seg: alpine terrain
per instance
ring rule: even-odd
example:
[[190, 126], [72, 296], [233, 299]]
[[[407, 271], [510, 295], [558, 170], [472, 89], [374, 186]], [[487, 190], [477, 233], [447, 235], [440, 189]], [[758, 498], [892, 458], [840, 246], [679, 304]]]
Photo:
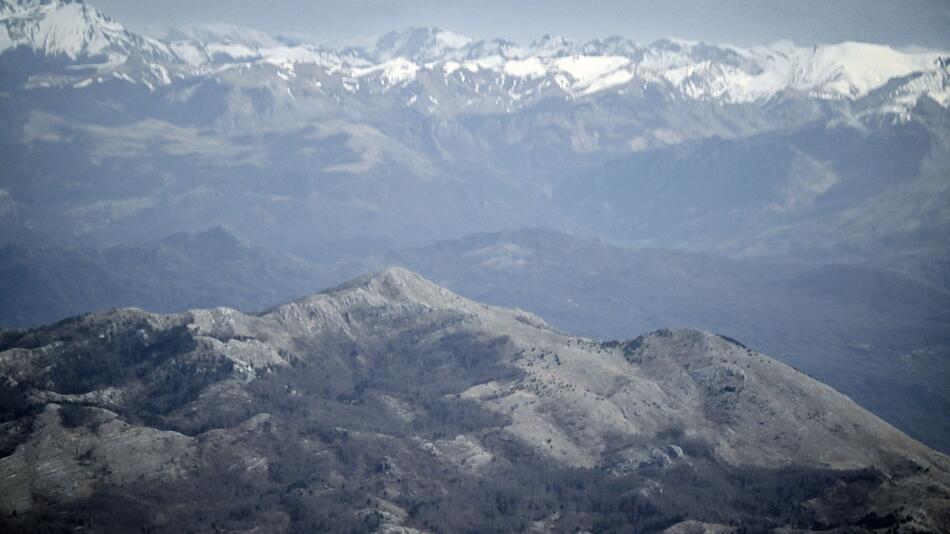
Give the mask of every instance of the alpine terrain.
[[[690, 12], [627, 20], [637, 1], [593, 3], [577, 22], [554, 9], [513, 25], [531, 3], [500, 0], [494, 8], [459, 2], [236, 3], [225, 11], [206, 3], [101, 2], [115, 17], [82, 0], [0, 0], [0, 532], [672, 532], [950, 532], [950, 219], [950, 38], [933, 33], [950, 14], [939, 2], [868, 3], [839, 29], [833, 16], [853, 0], [829, 4], [776, 1], [722, 3], [722, 17], [706, 4], [689, 4]], [[653, 38], [683, 31], [717, 40]], [[616, 27], [647, 40], [608, 34]], [[348, 33], [363, 42], [329, 42]], [[584, 40], [550, 33], [565, 28]], [[268, 31], [232, 24], [249, 20]]]

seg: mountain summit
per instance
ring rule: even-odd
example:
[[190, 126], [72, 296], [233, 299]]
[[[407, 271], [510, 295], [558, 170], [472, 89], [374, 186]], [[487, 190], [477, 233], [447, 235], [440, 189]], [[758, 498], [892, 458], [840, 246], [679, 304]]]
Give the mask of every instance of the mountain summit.
[[77, 0], [3, 0], [0, 4], [0, 53], [22, 47], [33, 51], [40, 55], [54, 57], [60, 56], [73, 60], [103, 60], [112, 62], [123, 61], [129, 56], [138, 56], [151, 61], [175, 61], [174, 56], [162, 42], [130, 32], [118, 22], [89, 5]]
[[242, 529], [254, 524], [271, 531], [359, 529], [490, 530], [521, 524], [540, 530], [654, 530], [700, 523], [718, 529], [731, 522], [751, 528], [947, 529], [950, 469], [947, 458], [910, 439], [831, 389], [735, 341], [697, 330], [663, 330], [626, 342], [601, 343], [556, 332], [526, 313], [476, 304], [401, 268], [392, 268], [255, 316], [223, 308], [162, 316], [129, 309], [71, 319], [49, 327], [0, 335], [4, 439], [0, 461], [0, 504], [7, 526], [28, 530], [39, 521], [116, 528], [142, 523], [158, 531], [177, 531], [185, 518], [217, 528]]
[[439, 28], [423, 27], [391, 32], [379, 38], [370, 53], [377, 62], [383, 62], [400, 57], [423, 63], [433, 61], [445, 60], [446, 56], [469, 46], [472, 42], [470, 38]]

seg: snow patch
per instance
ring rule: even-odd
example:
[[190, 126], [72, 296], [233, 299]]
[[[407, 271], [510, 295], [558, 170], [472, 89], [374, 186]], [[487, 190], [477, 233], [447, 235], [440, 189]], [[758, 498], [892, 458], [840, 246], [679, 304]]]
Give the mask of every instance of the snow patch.
[[879, 87], [894, 78], [906, 76], [914, 72], [929, 70], [936, 56], [931, 54], [917, 55], [903, 53], [886, 46], [866, 43], [845, 42], [835, 45], [819, 46], [811, 57], [799, 67], [790, 85], [794, 88], [828, 98], [858, 98]]
[[417, 64], [404, 58], [396, 58], [380, 64], [366, 68], [355, 68], [350, 71], [354, 78], [361, 78], [379, 73], [382, 79], [390, 86], [411, 81], [415, 78], [420, 68]]
[[567, 73], [574, 79], [577, 85], [586, 87], [596, 80], [604, 77], [630, 64], [630, 59], [618, 56], [572, 56], [555, 59], [554, 65], [560, 70]]
[[528, 59], [507, 61], [503, 68], [506, 74], [513, 76], [528, 78], [544, 76], [547, 72], [546, 66], [541, 62], [540, 58], [534, 57]]

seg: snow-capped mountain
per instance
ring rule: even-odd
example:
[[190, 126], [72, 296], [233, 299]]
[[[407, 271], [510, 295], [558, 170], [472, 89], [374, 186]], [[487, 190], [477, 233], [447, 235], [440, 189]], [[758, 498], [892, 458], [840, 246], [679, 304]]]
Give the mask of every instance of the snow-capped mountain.
[[174, 61], [175, 57], [164, 43], [129, 31], [118, 22], [105, 15], [93, 7], [76, 0], [1, 0], [0, 5], [0, 53], [23, 47], [46, 56], [63, 56], [71, 60], [107, 60], [111, 63], [123, 61], [134, 54], [153, 61]]
[[[216, 75], [223, 69], [277, 68], [282, 92], [298, 90], [294, 65], [315, 66], [322, 70], [320, 88], [325, 93], [337, 90], [336, 99], [357, 94], [394, 97], [425, 112], [491, 111], [508, 112], [527, 107], [551, 95], [570, 100], [612, 91], [620, 95], [652, 87], [671, 98], [725, 104], [766, 102], [780, 94], [796, 94], [820, 100], [858, 100], [887, 86], [890, 99], [876, 98], [879, 110], [901, 114], [926, 94], [946, 108], [948, 104], [948, 53], [905, 53], [886, 46], [851, 42], [801, 48], [787, 41], [749, 48], [667, 39], [645, 45], [617, 36], [580, 42], [548, 34], [524, 47], [501, 39], [477, 41], [439, 28], [415, 28], [383, 35], [371, 49], [338, 49], [288, 42], [255, 30], [224, 25], [193, 26], [172, 32], [162, 41], [135, 34], [89, 5], [70, 0], [4, 0], [0, 7], [0, 53], [24, 47], [46, 56], [64, 57], [79, 63], [97, 59], [99, 75], [89, 76], [88, 72], [34, 80], [31, 86], [76, 85], [80, 87], [116, 78], [153, 85], [168, 85], [179, 79]], [[314, 86], [312, 75], [305, 85]]]
[[472, 40], [467, 37], [445, 30], [436, 28], [412, 28], [404, 31], [393, 31], [379, 38], [372, 50], [368, 51], [368, 56], [378, 62], [383, 62], [398, 58], [404, 58], [420, 63], [444, 61], [454, 54], [465, 50], [472, 44]]

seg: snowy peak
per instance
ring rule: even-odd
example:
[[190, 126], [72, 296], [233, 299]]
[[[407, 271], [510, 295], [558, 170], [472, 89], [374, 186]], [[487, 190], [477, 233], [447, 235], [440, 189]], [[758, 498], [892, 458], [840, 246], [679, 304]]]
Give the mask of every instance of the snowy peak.
[[53, 9], [68, 4], [82, 4], [81, 0], [0, 0], [0, 17], [19, 16], [30, 14], [45, 9]]
[[561, 57], [575, 54], [578, 50], [578, 46], [576, 42], [561, 36], [547, 34], [531, 43], [530, 48], [532, 54], [541, 57]]
[[418, 62], [428, 62], [446, 59], [447, 55], [460, 50], [471, 44], [472, 40], [467, 37], [442, 29], [425, 27], [426, 28], [412, 28], [402, 31], [394, 31], [386, 34], [379, 38], [375, 46], [370, 52], [370, 57], [379, 62], [388, 61], [398, 57], [409, 59]]
[[108, 59], [110, 63], [123, 61], [133, 54], [152, 60], [168, 61], [174, 58], [164, 43], [129, 32], [121, 24], [88, 5], [68, 0], [28, 0], [15, 2], [4, 1], [0, 10], [0, 53], [14, 48], [25, 47], [45, 56], [64, 56], [70, 59]]
[[[618, 36], [579, 42], [558, 36], [544, 35], [525, 48], [501, 40], [473, 42], [464, 38], [446, 39], [444, 30], [424, 28], [386, 34], [369, 57], [391, 70], [394, 61], [401, 58], [399, 82], [411, 81], [423, 65], [443, 65], [445, 73], [466, 72], [494, 72], [501, 76], [524, 80], [545, 78], [571, 97], [584, 96], [633, 83], [657, 84], [687, 99], [721, 103], [748, 103], [767, 100], [783, 92], [793, 92], [821, 99], [860, 99], [894, 79], [912, 74], [940, 72], [939, 54], [907, 54], [882, 45], [850, 42], [806, 48], [785, 41], [762, 47], [745, 48], [668, 38], [644, 46]], [[934, 86], [935, 80], [914, 85], [921, 88]], [[904, 101], [917, 101], [905, 91]], [[528, 94], [522, 89], [515, 98], [519, 99]], [[406, 62], [416, 66], [408, 70]]]
[[588, 41], [580, 45], [577, 49], [578, 53], [585, 55], [621, 55], [633, 58], [642, 55], [644, 47], [632, 40], [619, 36], [615, 35], [605, 38], [596, 38]]
[[221, 65], [252, 62], [262, 60], [281, 64], [304, 63], [320, 63], [329, 55], [337, 55], [317, 46], [303, 44], [291, 39], [276, 36], [251, 28], [229, 24], [215, 23], [190, 25], [171, 30], [166, 34], [165, 39], [180, 61], [191, 66], [200, 66], [208, 64], [216, 64]]
[[[925, 95], [946, 107], [948, 103], [946, 54], [902, 52], [883, 45], [851, 42], [800, 48], [789, 41], [747, 48], [668, 38], [644, 46], [619, 35], [583, 42], [546, 34], [525, 47], [502, 39], [476, 41], [437, 27], [412, 28], [383, 35], [372, 48], [330, 48], [287, 41], [256, 30], [223, 24], [193, 25], [169, 33], [164, 42], [137, 35], [89, 5], [67, 0], [0, 1], [0, 53], [24, 46], [45, 57], [67, 58], [81, 64], [97, 63], [98, 76], [68, 73], [29, 82], [33, 88], [66, 83], [80, 88], [108, 78], [168, 86], [174, 78], [199, 77], [260, 66], [288, 85], [296, 83], [295, 64], [316, 65], [307, 87], [338, 100], [347, 93], [375, 97], [393, 94], [402, 102], [433, 114], [434, 110], [512, 112], [554, 95], [569, 100], [614, 91], [617, 96], [651, 87], [672, 100], [692, 100], [717, 104], [762, 103], [785, 93], [823, 100], [859, 101], [873, 94], [874, 110], [863, 104], [864, 111], [905, 114]], [[293, 88], [281, 87], [280, 92], [294, 96]], [[430, 95], [436, 85], [447, 88]]]
[[892, 79], [906, 76], [912, 73], [935, 70], [939, 65], [939, 54], [907, 54], [882, 45], [853, 42], [844, 42], [839, 44], [815, 46], [812, 53], [799, 64], [791, 83], [794, 88], [814, 92], [815, 96], [834, 98], [858, 98], [883, 85]]
[[788, 91], [828, 100], [860, 99], [892, 80], [916, 73], [930, 73], [939, 70], [939, 53], [908, 54], [883, 45], [849, 42], [811, 47], [799, 47], [789, 42], [778, 42], [771, 45], [747, 48], [665, 39], [654, 43], [645, 49], [639, 63], [640, 71], [645, 78], [667, 82], [687, 97], [699, 100], [734, 103], [763, 101]]
[[502, 58], [519, 58], [525, 55], [524, 50], [517, 44], [511, 41], [500, 39], [479, 40], [465, 47], [462, 58], [469, 60], [475, 60], [485, 58], [497, 57]]

